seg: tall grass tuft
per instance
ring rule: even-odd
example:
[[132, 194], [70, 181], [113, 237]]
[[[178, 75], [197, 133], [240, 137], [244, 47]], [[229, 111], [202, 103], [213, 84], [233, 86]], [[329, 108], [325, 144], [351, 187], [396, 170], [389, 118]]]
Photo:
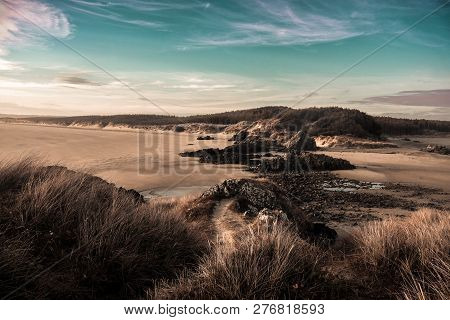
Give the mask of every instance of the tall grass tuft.
[[174, 278], [179, 272], [196, 264], [199, 258], [209, 250], [206, 237], [199, 225], [187, 221], [177, 205], [166, 201], [141, 202], [135, 195], [90, 175], [74, 172], [61, 167], [42, 167], [29, 158], [21, 162], [5, 164], [0, 168], [0, 272], [0, 297], [33, 299], [38, 298], [81, 298], [85, 299], [124, 298], [140, 298], [147, 288], [153, 286], [154, 280]]
[[353, 260], [356, 267], [366, 275], [370, 283], [368, 287], [379, 292], [374, 295], [381, 297], [407, 299], [450, 299], [450, 217], [448, 212], [442, 212], [429, 209], [423, 209], [404, 220], [393, 219], [372, 223], [356, 232], [353, 237], [356, 255]]
[[175, 282], [166, 282], [148, 293], [151, 298], [162, 299], [269, 299], [313, 297], [320, 292], [322, 277], [321, 271], [324, 255], [321, 250], [301, 239], [282, 225], [271, 228], [261, 228], [254, 230], [249, 230], [239, 237], [238, 243], [232, 248], [228, 247], [218, 247], [214, 253], [204, 258], [197, 271], [187, 274]]

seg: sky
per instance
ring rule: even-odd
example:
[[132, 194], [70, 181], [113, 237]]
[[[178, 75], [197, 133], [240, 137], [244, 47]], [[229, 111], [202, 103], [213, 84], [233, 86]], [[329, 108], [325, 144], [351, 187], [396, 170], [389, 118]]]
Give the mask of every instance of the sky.
[[271, 105], [280, 105], [302, 108], [317, 106], [337, 106], [360, 109], [371, 114], [415, 118], [450, 120], [450, 3], [446, 0], [380, 0], [376, 1], [360, 0], [326, 1], [322, 0], [246, 0], [208, 1], [166, 0], [0, 0], [0, 114], [53, 115], [130, 114], [138, 113], [183, 115], [211, 113]]

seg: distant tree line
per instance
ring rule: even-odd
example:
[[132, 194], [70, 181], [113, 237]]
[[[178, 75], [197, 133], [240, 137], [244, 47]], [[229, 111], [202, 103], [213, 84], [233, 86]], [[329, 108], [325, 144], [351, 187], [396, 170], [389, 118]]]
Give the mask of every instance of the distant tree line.
[[108, 124], [119, 125], [127, 125], [135, 127], [158, 125], [171, 125], [191, 123], [225, 124], [223, 125], [234, 124], [243, 121], [253, 121], [275, 117], [279, 113], [288, 108], [275, 106], [273, 107], [264, 107], [251, 109], [226, 112], [213, 114], [186, 116], [152, 115], [134, 114], [122, 115], [100, 116], [96, 115], [88, 116], [56, 117], [40, 117], [28, 118], [27, 120], [35, 122], [40, 122], [53, 123], [63, 125], [77, 124], [107, 126]]
[[279, 124], [280, 128], [294, 131], [308, 130], [311, 135], [350, 135], [365, 138], [378, 138], [382, 135], [401, 135], [422, 134], [434, 131], [441, 132], [450, 132], [450, 121], [400, 119], [388, 117], [374, 117], [355, 109], [346, 109], [338, 107], [300, 109], [300, 110], [279, 106], [265, 107], [212, 114], [188, 116], [151, 115], [139, 115], [84, 116], [66, 117], [45, 117], [27, 118], [26, 120], [37, 122], [53, 123], [61, 125], [69, 125], [73, 124], [84, 125], [98, 125], [103, 127], [109, 125], [124, 125], [134, 127], [143, 127], [155, 125], [174, 125], [190, 123], [202, 123], [228, 125], [244, 121], [252, 122], [258, 120], [275, 118], [280, 120]]
[[383, 133], [387, 135], [407, 135], [422, 134], [432, 132], [450, 132], [450, 121], [425, 120], [421, 119], [414, 120], [408, 119], [402, 119], [387, 117], [374, 117], [374, 118], [381, 128]]

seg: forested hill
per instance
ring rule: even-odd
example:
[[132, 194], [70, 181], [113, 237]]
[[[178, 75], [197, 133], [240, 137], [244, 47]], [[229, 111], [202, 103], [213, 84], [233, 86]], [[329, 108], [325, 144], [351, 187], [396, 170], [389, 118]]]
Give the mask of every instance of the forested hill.
[[450, 132], [450, 121], [400, 119], [388, 117], [375, 117], [354, 109], [346, 109], [338, 107], [295, 109], [279, 106], [270, 106], [258, 108], [203, 115], [185, 116], [145, 115], [79, 116], [71, 117], [41, 117], [25, 118], [26, 121], [64, 125], [97, 125], [103, 127], [109, 125], [122, 125], [132, 127], [142, 127], [158, 125], [174, 125], [194, 123], [201, 123], [223, 125], [229, 125], [244, 121], [252, 122], [260, 120], [274, 119], [278, 122], [280, 127], [286, 129], [295, 129], [309, 127], [311, 135], [351, 135], [361, 137], [378, 137], [382, 135], [401, 135], [424, 134], [432, 132]]

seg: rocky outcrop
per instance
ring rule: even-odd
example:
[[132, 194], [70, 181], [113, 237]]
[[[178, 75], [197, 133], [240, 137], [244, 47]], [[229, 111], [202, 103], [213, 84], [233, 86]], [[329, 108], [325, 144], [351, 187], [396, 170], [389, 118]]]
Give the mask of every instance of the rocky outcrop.
[[[314, 240], [324, 240], [333, 241], [336, 237], [336, 232], [321, 222], [315, 222], [311, 221], [312, 216], [303, 211], [298, 208], [299, 201], [309, 202], [311, 197], [307, 196], [299, 198], [292, 198], [282, 184], [265, 181], [250, 179], [228, 179], [222, 183], [214, 186], [207, 190], [198, 198], [194, 202], [187, 213], [189, 217], [201, 217], [199, 216], [214, 218], [214, 210], [220, 206], [223, 205], [224, 201], [229, 201], [228, 210], [230, 210], [229, 214], [239, 214], [243, 216], [248, 223], [262, 223], [269, 226], [279, 223], [288, 223], [292, 226], [295, 226], [295, 230], [305, 237]], [[300, 184], [296, 186], [297, 190], [307, 190], [309, 186]], [[312, 193], [316, 194], [316, 190]]]
[[210, 199], [221, 200], [228, 198], [236, 198], [236, 206], [237, 211], [244, 213], [247, 216], [256, 216], [262, 209], [279, 210], [285, 210], [287, 201], [282, 195], [282, 191], [280, 190], [273, 184], [249, 179], [228, 179], [222, 183], [212, 187], [203, 193], [200, 198], [206, 200]]
[[253, 141], [243, 142], [229, 146], [223, 149], [211, 148], [194, 151], [180, 153], [180, 156], [185, 157], [198, 157], [201, 163], [226, 164], [248, 164], [252, 158], [259, 158], [261, 153], [265, 153], [279, 146], [267, 140], [255, 140]]
[[424, 150], [424, 151], [432, 153], [436, 153], [444, 155], [450, 155], [450, 148], [446, 147], [447, 146], [435, 145], [428, 145]]
[[251, 159], [251, 169], [254, 171], [270, 173], [289, 172], [323, 171], [344, 170], [348, 170], [356, 168], [349, 161], [342, 159], [335, 158], [321, 154], [309, 153], [296, 154], [294, 153], [288, 153], [285, 157], [279, 156], [267, 158], [255, 159]]

